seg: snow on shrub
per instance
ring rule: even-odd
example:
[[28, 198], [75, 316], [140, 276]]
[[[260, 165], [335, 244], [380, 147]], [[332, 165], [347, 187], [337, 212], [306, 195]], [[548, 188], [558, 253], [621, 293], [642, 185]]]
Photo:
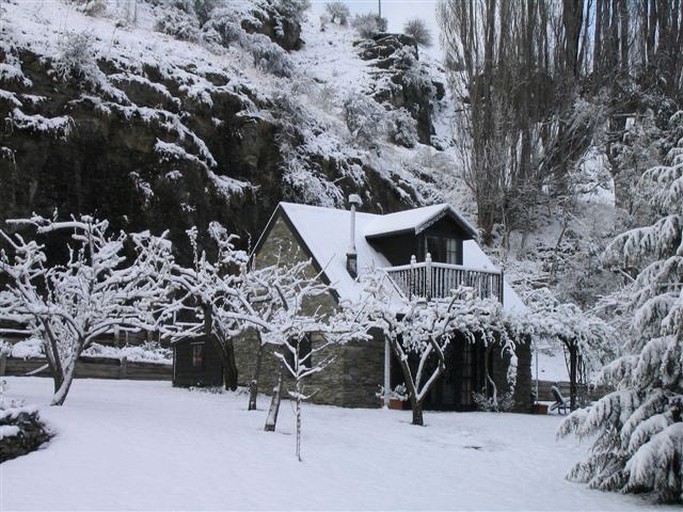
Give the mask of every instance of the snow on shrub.
[[155, 27], [156, 31], [172, 36], [176, 39], [184, 41], [197, 42], [200, 37], [200, 30], [199, 21], [194, 13], [185, 11], [175, 6], [172, 6], [167, 8], [157, 20]]
[[363, 95], [353, 95], [348, 97], [344, 103], [344, 115], [347, 126], [352, 135], [362, 141], [368, 143], [382, 137], [386, 130], [385, 121], [387, 114], [385, 110], [373, 100]]
[[275, 3], [275, 8], [279, 13], [295, 23], [300, 23], [304, 21], [304, 12], [310, 8], [311, 4], [310, 0], [277, 0]]
[[6, 386], [6, 381], [2, 380], [0, 384], [0, 463], [34, 451], [53, 436], [40, 419], [37, 407], [33, 406], [26, 406], [21, 402], [6, 399], [4, 393]]
[[58, 139], [66, 140], [71, 132], [74, 125], [73, 117], [67, 116], [60, 116], [49, 118], [43, 116], [39, 114], [27, 115], [22, 112], [19, 108], [15, 108], [6, 120], [8, 124], [13, 130], [24, 131], [34, 134], [46, 134]]
[[271, 41], [267, 36], [260, 34], [255, 34], [250, 36], [248, 46], [254, 60], [254, 64], [263, 71], [278, 77], [291, 77], [294, 66], [286, 51], [276, 44]]
[[411, 36], [419, 46], [428, 47], [432, 46], [432, 37], [431, 32], [426, 25], [425, 21], [423, 19], [415, 17], [408, 20], [404, 25], [403, 30], [404, 34]]
[[210, 17], [202, 27], [202, 39], [207, 42], [218, 44], [226, 48], [235, 43], [240, 43], [244, 41], [247, 34], [242, 27], [239, 18], [232, 9], [222, 8], [213, 11]]
[[388, 23], [386, 18], [384, 18], [372, 13], [357, 14], [352, 20], [351, 25], [358, 33], [363, 38], [368, 39], [378, 34], [386, 31]]
[[93, 357], [102, 357], [116, 359], [122, 359], [125, 357], [128, 361], [143, 362], [151, 362], [163, 364], [170, 364], [172, 361], [172, 351], [170, 348], [161, 346], [158, 342], [150, 341], [139, 345], [125, 345], [122, 347], [115, 347], [98, 343], [94, 343], [83, 352], [83, 355]]
[[329, 18], [330, 22], [340, 24], [338, 25], [347, 26], [348, 24], [348, 20], [350, 16], [350, 11], [348, 5], [342, 1], [338, 0], [335, 0], [330, 2], [325, 5], [325, 10]]
[[37, 359], [45, 357], [43, 349], [43, 342], [38, 336], [33, 336], [26, 339], [18, 341], [11, 346], [11, 357], [19, 359]]
[[399, 145], [409, 148], [415, 147], [418, 142], [417, 122], [404, 107], [391, 113], [388, 118], [388, 133], [391, 141]]
[[105, 79], [104, 75], [97, 65], [95, 46], [94, 48], [95, 37], [93, 33], [89, 31], [78, 32], [68, 31], [60, 45], [60, 52], [54, 60], [52, 67], [52, 75], [60, 81], [67, 82], [72, 80], [97, 86]]
[[344, 195], [340, 188], [338, 187], [325, 176], [311, 169], [303, 156], [294, 154], [287, 164], [287, 168], [284, 173], [282, 180], [284, 188], [283, 193], [283, 199], [288, 200], [298, 200], [306, 204], [330, 207], [338, 207], [344, 204]]
[[107, 4], [106, 0], [71, 0], [77, 5], [76, 9], [81, 12], [85, 13], [86, 15], [95, 17], [100, 16], [105, 13], [107, 8]]

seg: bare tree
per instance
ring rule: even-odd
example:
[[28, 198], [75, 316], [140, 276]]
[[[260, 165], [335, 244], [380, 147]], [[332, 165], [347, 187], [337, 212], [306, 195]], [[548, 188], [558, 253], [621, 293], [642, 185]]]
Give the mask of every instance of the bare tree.
[[[154, 326], [154, 313], [166, 304], [168, 290], [165, 285], [172, 261], [170, 242], [146, 232], [127, 235], [123, 233], [111, 236], [108, 223], [86, 215], [67, 221], [59, 221], [38, 216], [10, 221], [16, 228], [30, 228], [36, 236], [55, 237], [71, 232], [71, 242], [66, 246], [67, 260], [49, 267], [45, 244], [26, 239], [18, 232], [10, 234], [0, 229], [0, 236], [8, 246], [0, 254], [0, 273], [8, 283], [0, 293], [0, 319], [17, 323], [23, 327], [27, 334], [40, 337], [54, 383], [53, 405], [63, 405], [70, 388], [79, 356], [99, 336], [118, 330], [137, 330]], [[128, 249], [133, 253], [132, 258], [125, 255]]]
[[417, 297], [400, 304], [393, 304], [384, 293], [384, 276], [370, 274], [364, 277], [365, 292], [359, 303], [351, 307], [356, 313], [356, 322], [367, 330], [373, 328], [380, 329], [388, 340], [393, 352], [399, 362], [412, 409], [412, 425], [424, 425], [423, 410], [423, 401], [446, 368], [445, 351], [455, 335], [464, 336], [469, 343], [482, 343], [487, 347], [499, 342], [502, 352], [514, 354], [514, 343], [507, 334], [500, 304], [492, 299], [474, 299], [469, 288], [455, 289], [449, 298], [426, 301]]
[[234, 352], [234, 338], [249, 327], [263, 324], [258, 313], [254, 310], [244, 289], [244, 276], [246, 272], [247, 255], [244, 251], [236, 250], [234, 244], [236, 237], [230, 234], [216, 221], [209, 224], [209, 237], [214, 243], [213, 257], [207, 250], [199, 248], [197, 228], [191, 228], [187, 232], [193, 255], [192, 265], [188, 267], [175, 263], [168, 278], [175, 292], [174, 300], [157, 320], [162, 333], [173, 340], [191, 337], [205, 337], [217, 350], [221, 357], [225, 389], [237, 390], [238, 374]]

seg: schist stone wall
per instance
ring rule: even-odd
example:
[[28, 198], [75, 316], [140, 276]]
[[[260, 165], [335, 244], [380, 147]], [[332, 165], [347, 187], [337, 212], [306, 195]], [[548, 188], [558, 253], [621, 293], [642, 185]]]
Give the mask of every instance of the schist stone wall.
[[[382, 404], [376, 394], [383, 381], [384, 362], [384, 344], [382, 340], [375, 338], [368, 341], [351, 342], [341, 346], [329, 347], [323, 351], [312, 354], [312, 358], [322, 359], [330, 355], [334, 357], [334, 362], [321, 372], [311, 376], [304, 381], [306, 395], [312, 395], [310, 402], [351, 407], [377, 407]], [[259, 249], [255, 263], [257, 267], [274, 264], [278, 261], [292, 264], [309, 259], [305, 251], [283, 218], [279, 216]], [[251, 332], [235, 342], [235, 355], [240, 374], [240, 384], [248, 385], [254, 375], [259, 347], [259, 341], [255, 332]], [[279, 361], [273, 354], [277, 347], [266, 345], [263, 349], [260, 369], [259, 388], [260, 392], [270, 393], [277, 381]], [[312, 311], [318, 308], [323, 311], [333, 311], [337, 305], [336, 299], [329, 293], [311, 299], [306, 308]], [[311, 339], [312, 349], [319, 347], [324, 341], [321, 336], [314, 334]], [[293, 389], [293, 378], [285, 376], [285, 391]], [[308, 277], [313, 278], [318, 272], [311, 265]]]

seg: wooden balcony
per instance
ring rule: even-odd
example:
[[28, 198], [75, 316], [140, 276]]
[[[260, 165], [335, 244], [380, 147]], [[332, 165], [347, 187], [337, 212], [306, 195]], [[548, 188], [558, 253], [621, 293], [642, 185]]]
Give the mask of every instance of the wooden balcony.
[[464, 266], [432, 262], [429, 254], [425, 262], [416, 262], [414, 256], [409, 265], [396, 266], [383, 269], [406, 298], [415, 297], [422, 297], [428, 299], [449, 297], [459, 286], [466, 286], [472, 288], [476, 298], [494, 298], [503, 304], [503, 274], [501, 270], [492, 271], [480, 269], [471, 269]]

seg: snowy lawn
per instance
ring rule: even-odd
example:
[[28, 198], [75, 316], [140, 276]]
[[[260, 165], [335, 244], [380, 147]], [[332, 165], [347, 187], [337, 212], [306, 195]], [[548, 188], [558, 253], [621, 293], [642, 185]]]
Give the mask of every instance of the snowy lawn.
[[567, 482], [562, 476], [585, 448], [572, 440], [555, 441], [554, 432], [561, 417], [513, 414], [425, 412], [426, 427], [410, 426], [411, 411], [366, 410], [306, 405], [304, 411], [303, 463], [296, 460], [293, 414], [288, 402], [283, 403], [276, 433], [263, 432], [267, 400], [261, 396], [259, 411], [247, 412], [247, 395], [227, 393], [216, 394], [172, 388], [168, 382], [76, 380], [64, 407], [47, 407], [51, 397], [51, 379], [7, 377], [7, 396], [42, 405], [42, 416], [58, 434], [46, 448], [0, 465], [0, 510], [266, 510], [429, 510], [670, 510], [674, 508], [652, 506], [641, 498], [589, 490], [584, 485]]

